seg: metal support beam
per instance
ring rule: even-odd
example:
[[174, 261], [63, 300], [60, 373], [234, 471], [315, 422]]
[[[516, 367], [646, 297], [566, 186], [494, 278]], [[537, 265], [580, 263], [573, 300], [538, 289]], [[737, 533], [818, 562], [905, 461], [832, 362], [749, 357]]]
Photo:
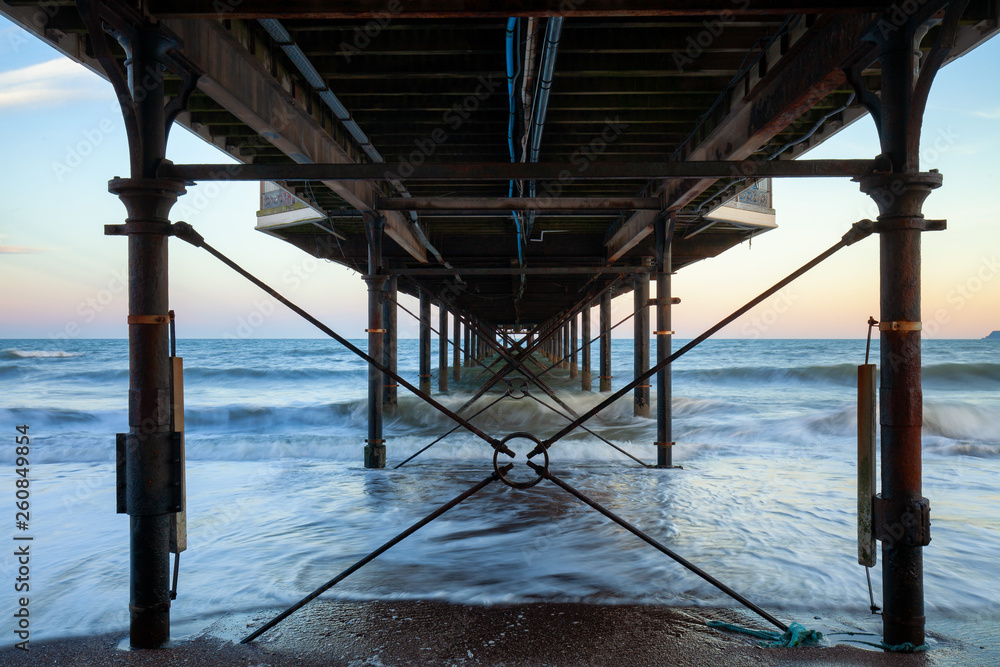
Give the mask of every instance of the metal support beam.
[[[822, 0], [818, 2], [751, 0], [735, 4], [730, 0], [678, 0], [668, 3], [651, 0], [623, 3], [618, 0], [590, 0], [585, 3], [568, 3], [563, 0], [528, 0], [503, 8], [478, 0], [423, 0], [419, 2], [399, 4], [391, 16], [409, 19], [434, 19], [574, 16], [579, 17], [664, 17], [724, 15], [867, 12], [888, 6], [887, 0], [859, 3]], [[264, 0], [248, 0], [215, 6], [194, 0], [151, 0], [147, 10], [158, 17], [200, 18], [207, 19], [236, 18], [341, 19], [362, 21], [388, 14], [384, 0], [359, 0], [348, 4], [324, 5], [311, 0], [286, 2], [279, 8]]]
[[569, 337], [568, 354], [570, 355], [569, 364], [569, 374], [571, 379], [578, 378], [578, 354], [577, 350], [578, 330], [578, 314], [572, 317], [569, 324]]
[[661, 199], [654, 197], [445, 197], [382, 197], [377, 200], [376, 209], [382, 211], [419, 211], [462, 214], [484, 211], [586, 211], [659, 210], [663, 208]]
[[[134, 101], [122, 100], [123, 111], [128, 121], [132, 171], [130, 179], [113, 179], [108, 189], [119, 196], [128, 213], [127, 223], [133, 230], [128, 239], [129, 292], [129, 431], [126, 441], [126, 510], [130, 517], [130, 643], [133, 648], [159, 648], [169, 641], [170, 619], [169, 547], [172, 516], [183, 508], [171, 499], [172, 468], [169, 454], [173, 435], [168, 319], [168, 237], [165, 232], [170, 209], [185, 190], [181, 182], [155, 178], [155, 166], [165, 155], [168, 126], [165, 111], [164, 79], [165, 52], [173, 43], [154, 28], [143, 27], [136, 29], [129, 47], [129, 82]], [[103, 32], [93, 39], [105, 39]]]
[[446, 306], [443, 302], [439, 304], [438, 341], [439, 391], [444, 392], [448, 392], [448, 337], [449, 333], [448, 324], [448, 311]]
[[[368, 243], [368, 273], [365, 277], [368, 287], [369, 298], [368, 327], [368, 355], [375, 359], [385, 359], [384, 342], [386, 330], [383, 324], [386, 276], [382, 272], [382, 241], [384, 221], [381, 217], [368, 215], [365, 221], [366, 234]], [[384, 374], [370, 363], [368, 369], [368, 434], [364, 451], [364, 468], [384, 468], [386, 461], [386, 450], [383, 434], [383, 402], [386, 380]]]
[[425, 291], [421, 290], [419, 298], [419, 352], [419, 387], [420, 391], [429, 395], [431, 391], [431, 372], [430, 368], [431, 346], [431, 296]]
[[473, 351], [471, 346], [472, 342], [472, 335], [471, 328], [467, 322], [464, 327], [464, 348], [465, 352], [464, 359], [464, 365], [467, 367], [473, 367]]
[[[672, 229], [668, 230], [668, 221], [662, 217], [655, 225], [656, 245], [656, 359], [658, 365], [669, 357], [672, 351], [671, 310], [672, 306], [671, 283], [672, 264], [671, 259], [671, 243]], [[672, 435], [672, 388], [671, 365], [666, 365], [656, 374], [657, 390], [656, 408], [657, 430], [657, 467], [668, 468], [673, 466], [672, 453], [673, 444]]]
[[[394, 373], [398, 372], [397, 358], [398, 320], [398, 310], [396, 305], [398, 296], [397, 279], [390, 275], [385, 284], [383, 311], [383, 324], [385, 329], [384, 340], [384, 364]], [[398, 406], [398, 388], [394, 380], [386, 377], [383, 395], [383, 406], [386, 413], [394, 414]]]
[[128, 53], [128, 83], [108, 50], [102, 17], [86, 3], [81, 8], [102, 63], [119, 94], [129, 139], [131, 179], [114, 178], [109, 184], [109, 191], [119, 196], [127, 211], [128, 259], [129, 402], [125, 457], [125, 512], [129, 513], [130, 541], [130, 645], [134, 648], [160, 648], [170, 640], [170, 597], [169, 552], [174, 514], [183, 510], [183, 500], [175, 491], [180, 473], [172, 461], [174, 426], [169, 331], [168, 248], [169, 210], [185, 190], [183, 182], [156, 178], [155, 167], [164, 158], [169, 125], [165, 105], [164, 72], [170, 59], [165, 55], [174, 42], [159, 30], [149, 26], [114, 26], [128, 33], [121, 36]]
[[600, 336], [600, 366], [599, 391], [604, 392], [611, 391], [611, 304], [612, 296], [609, 290], [600, 296], [599, 318]]
[[[594, 162], [581, 172], [576, 165], [568, 163], [425, 163], [416, 167], [407, 163], [370, 163], [250, 164], [164, 164], [160, 168], [159, 176], [195, 181], [221, 180], [264, 181], [330, 180], [339, 182], [396, 180], [410, 182], [535, 180], [540, 181], [558, 181], [569, 170], [575, 181], [594, 180], [630, 180], [678, 178], [757, 178], [860, 177], [872, 169], [872, 160], [777, 160], [773, 161], [741, 160], [694, 160], [689, 161], [663, 162]], [[408, 210], [423, 198], [382, 198], [381, 202], [391, 202], [401, 210]], [[518, 205], [518, 199], [494, 198], [496, 202], [504, 201], [503, 210]]]
[[[634, 277], [633, 295], [634, 299], [634, 377], [638, 377], [644, 374], [649, 368], [650, 353], [649, 326], [649, 274], [640, 274]], [[650, 417], [650, 388], [648, 384], [640, 384], [634, 388], [634, 412], [635, 416]]]
[[943, 3], [929, 3], [895, 31], [876, 31], [872, 38], [878, 42], [882, 89], [879, 97], [861, 94], [876, 120], [882, 151], [891, 164], [892, 172], [876, 172], [861, 179], [861, 189], [876, 201], [880, 214], [875, 228], [880, 236], [880, 354], [881, 494], [875, 498], [876, 536], [882, 543], [883, 601], [883, 641], [890, 646], [908, 642], [917, 645], [924, 644], [925, 630], [922, 548], [930, 542], [930, 503], [922, 495], [921, 437], [923, 406], [921, 380], [921, 233], [932, 228], [922, 215], [922, 205], [931, 191], [943, 182], [938, 172], [919, 173], [919, 141], [924, 109], [933, 78], [951, 49], [965, 1], [950, 3], [938, 30], [938, 39], [928, 54], [921, 54], [918, 46], [928, 21]]
[[453, 350], [452, 377], [453, 381], [457, 383], [461, 380], [461, 367], [462, 369], [461, 352], [462, 337], [461, 328], [461, 319], [456, 315], [453, 319]]
[[581, 336], [582, 340], [581, 351], [581, 389], [584, 391], [592, 391], [591, 350], [591, 308], [588, 306], [581, 311]]

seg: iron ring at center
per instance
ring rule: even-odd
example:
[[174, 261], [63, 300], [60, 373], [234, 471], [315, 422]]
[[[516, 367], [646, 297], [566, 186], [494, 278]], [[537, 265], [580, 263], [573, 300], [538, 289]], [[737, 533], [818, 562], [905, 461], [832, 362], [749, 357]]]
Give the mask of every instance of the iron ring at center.
[[[527, 489], [532, 487], [539, 483], [543, 478], [543, 474], [537, 474], [536, 478], [528, 482], [517, 482], [507, 478], [504, 473], [500, 468], [498, 458], [500, 451], [499, 449], [494, 449], [493, 462], [494, 469], [500, 480], [509, 486], [516, 489]], [[523, 438], [533, 441], [539, 448], [543, 444], [537, 437], [530, 433], [524, 432], [514, 432], [503, 438], [500, 443], [506, 445], [507, 442], [515, 438]], [[543, 468], [544, 472], [548, 473], [549, 457], [546, 448], [542, 447], [542, 452], [544, 457]]]

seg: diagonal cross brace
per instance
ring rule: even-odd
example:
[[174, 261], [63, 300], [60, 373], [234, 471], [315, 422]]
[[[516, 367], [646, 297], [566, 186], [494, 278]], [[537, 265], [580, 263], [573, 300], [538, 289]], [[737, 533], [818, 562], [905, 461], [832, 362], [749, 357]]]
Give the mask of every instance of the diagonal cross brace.
[[495, 449], [513, 458], [515, 454], [504, 444], [473, 425], [401, 377], [379, 361], [373, 358], [318, 320], [306, 311], [248, 272], [238, 264], [204, 241], [203, 237], [195, 231], [189, 223], [177, 222], [172, 226], [173, 234], [179, 238], [197, 247], [201, 247], [308, 321], [319, 329], [377, 369], [453, 420], [484, 440]]
[[850, 230], [835, 244], [726, 317], [668, 357], [651, 368], [592, 409], [534, 448], [527, 456], [531, 458], [541, 453], [563, 437], [633, 390], [635, 386], [645, 381], [732, 322], [772, 295], [840, 250], [870, 235], [875, 230], [875, 223], [866, 219], [853, 224]]

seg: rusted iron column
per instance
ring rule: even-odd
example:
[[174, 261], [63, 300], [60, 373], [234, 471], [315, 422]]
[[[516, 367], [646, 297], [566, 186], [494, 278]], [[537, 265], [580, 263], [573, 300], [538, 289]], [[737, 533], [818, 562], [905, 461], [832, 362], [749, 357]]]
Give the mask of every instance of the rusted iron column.
[[569, 343], [569, 321], [562, 325], [562, 338], [559, 339], [559, 358], [563, 360], [559, 363], [559, 367], [565, 369], [569, 368], [569, 354], [570, 350]]
[[611, 304], [612, 296], [610, 291], [606, 291], [600, 296], [599, 316], [600, 338], [599, 344], [600, 352], [600, 364], [599, 391], [604, 392], [610, 392], [612, 387], [611, 380]]
[[[365, 215], [365, 224], [368, 247], [368, 273], [365, 277], [369, 293], [368, 332], [368, 354], [375, 359], [385, 359], [384, 340], [386, 331], [383, 325], [384, 293], [386, 278], [382, 271], [382, 242], [384, 219], [378, 216]], [[386, 450], [383, 435], [383, 400], [385, 388], [385, 378], [381, 371], [369, 364], [368, 371], [368, 434], [364, 451], [364, 468], [385, 468]]]
[[578, 377], [578, 366], [577, 362], [578, 356], [577, 350], [578, 330], [578, 314], [571, 319], [569, 326], [569, 341], [568, 352], [570, 356], [569, 366], [570, 378], [573, 379]]
[[[671, 282], [672, 260], [671, 246], [667, 231], [667, 220], [662, 217], [655, 222], [656, 266], [657, 275], [656, 282], [656, 359], [658, 364], [670, 356], [672, 345], [671, 316]], [[667, 365], [657, 373], [657, 467], [668, 468], [673, 466], [672, 459], [672, 389], [671, 366]]]
[[182, 500], [174, 483], [181, 470], [173, 462], [171, 363], [169, 356], [168, 248], [169, 210], [185, 190], [183, 182], [156, 178], [156, 168], [165, 155], [168, 126], [165, 112], [164, 67], [166, 50], [173, 45], [160, 31], [142, 26], [136, 30], [135, 41], [127, 45], [131, 99], [120, 100], [126, 117], [133, 113], [135, 125], [128, 128], [132, 170], [129, 179], [114, 178], [109, 184], [109, 191], [119, 196], [129, 215], [122, 233], [128, 234], [129, 431], [125, 439], [125, 510], [130, 516], [130, 645], [135, 648], [158, 648], [170, 641], [169, 550], [173, 514], [182, 509]]
[[430, 330], [431, 318], [431, 296], [421, 289], [419, 300], [420, 323], [419, 328], [419, 390], [426, 394], [431, 394], [431, 373], [430, 368], [431, 346]]
[[471, 348], [472, 339], [471, 328], [468, 322], [464, 327], [464, 349], [465, 353], [464, 358], [464, 366], [469, 367], [473, 366], [472, 356], [473, 352]]
[[930, 542], [930, 510], [928, 500], [922, 496], [921, 434], [922, 422], [921, 353], [921, 232], [944, 227], [943, 221], [926, 221], [921, 208], [930, 191], [942, 184], [941, 174], [919, 172], [919, 142], [923, 113], [930, 86], [938, 67], [943, 63], [954, 38], [964, 2], [952, 2], [945, 13], [935, 45], [929, 53], [920, 53], [919, 43], [934, 7], [929, 5], [894, 32], [876, 31], [881, 69], [881, 96], [861, 95], [877, 123], [884, 166], [861, 179], [861, 189], [876, 201], [880, 213], [875, 230], [880, 234], [880, 359], [881, 493], [874, 500], [875, 534], [882, 544], [884, 642], [889, 645], [925, 643], [922, 547]]
[[[396, 373], [398, 369], [397, 364], [398, 313], [396, 302], [398, 296], [397, 283], [397, 278], [393, 276], [388, 278], [385, 284], [383, 310], [383, 325], [385, 329], [384, 340], [384, 363], [392, 372]], [[383, 406], [386, 413], [391, 414], [395, 413], [398, 402], [398, 389], [394, 380], [386, 377], [384, 385], [383, 400]]]
[[452, 378], [456, 383], [460, 381], [462, 364], [461, 361], [461, 346], [462, 342], [461, 321], [456, 312], [453, 323], [453, 357]]
[[439, 370], [439, 391], [444, 392], [448, 392], [448, 337], [449, 333], [448, 324], [448, 311], [446, 305], [442, 302], [439, 306], [438, 340], [439, 346], [438, 354]]
[[930, 539], [923, 527], [929, 526], [929, 503], [922, 495], [921, 446], [922, 417], [920, 303], [920, 231], [922, 203], [931, 190], [941, 184], [941, 176], [935, 173], [875, 175], [862, 180], [862, 189], [879, 203], [880, 214], [877, 229], [880, 234], [881, 280], [880, 317], [880, 400], [882, 493], [876, 500], [877, 532], [882, 544], [884, 642], [891, 645], [907, 642], [922, 644], [924, 637], [924, 611], [922, 565], [922, 548]]
[[581, 389], [584, 391], [592, 391], [591, 350], [591, 308], [588, 306], [581, 311], [581, 335], [582, 339], [581, 348]]
[[[649, 342], [649, 311], [648, 307], [649, 293], [649, 273], [640, 273], [635, 276], [633, 288], [635, 314], [634, 319], [634, 377], [638, 377], [649, 369]], [[635, 416], [650, 417], [650, 384], [640, 384], [634, 388], [634, 412]]]

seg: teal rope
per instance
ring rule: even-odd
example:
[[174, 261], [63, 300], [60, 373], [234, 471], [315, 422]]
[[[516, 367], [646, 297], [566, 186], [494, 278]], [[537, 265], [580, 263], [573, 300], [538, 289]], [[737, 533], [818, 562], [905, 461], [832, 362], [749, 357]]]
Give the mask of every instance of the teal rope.
[[[774, 631], [762, 630], [757, 630], [719, 621], [708, 621], [707, 626], [713, 628], [727, 630], [744, 634], [763, 640], [759, 646], [770, 648], [785, 647], [812, 646], [818, 645], [824, 636], [820, 631], [810, 630], [798, 623], [792, 623], [787, 631], [782, 634]], [[897, 645], [889, 645], [884, 642], [874, 642], [847, 639], [846, 642], [862, 644], [892, 652], [901, 653], [914, 653], [927, 651], [930, 647], [925, 644], [917, 646], [908, 642]], [[829, 635], [868, 636], [878, 637], [878, 634], [863, 632], [844, 632], [829, 633]]]
[[769, 631], [756, 630], [728, 623], [717, 621], [707, 621], [709, 627], [728, 630], [745, 634], [764, 640], [760, 645], [767, 648], [784, 647], [793, 647], [818, 645], [823, 636], [821, 632], [808, 629], [798, 623], [792, 623], [784, 633]]

